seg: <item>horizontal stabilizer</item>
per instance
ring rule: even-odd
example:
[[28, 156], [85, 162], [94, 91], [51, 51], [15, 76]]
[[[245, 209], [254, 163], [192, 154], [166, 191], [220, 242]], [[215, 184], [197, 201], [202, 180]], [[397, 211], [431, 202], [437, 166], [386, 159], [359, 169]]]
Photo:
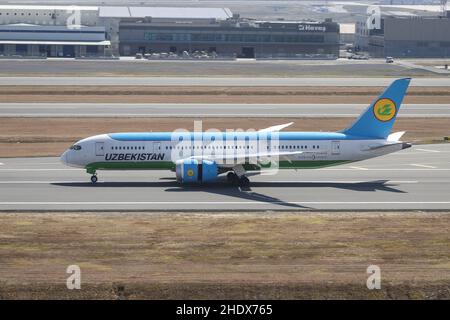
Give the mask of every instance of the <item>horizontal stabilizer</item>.
[[260, 129], [259, 132], [269, 132], [280, 131], [293, 124], [293, 122], [290, 122], [290, 123], [279, 125], [268, 127], [269, 128]]
[[402, 132], [397, 132], [393, 133], [388, 136], [387, 141], [394, 142], [395, 142], [399, 141], [401, 137], [405, 134], [405, 131], [400, 131]]

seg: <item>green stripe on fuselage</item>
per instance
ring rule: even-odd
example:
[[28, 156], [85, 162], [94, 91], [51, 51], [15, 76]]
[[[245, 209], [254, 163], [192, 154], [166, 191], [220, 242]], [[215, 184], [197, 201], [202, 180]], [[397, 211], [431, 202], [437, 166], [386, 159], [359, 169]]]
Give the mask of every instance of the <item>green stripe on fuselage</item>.
[[318, 161], [310, 160], [306, 160], [304, 161], [280, 161], [280, 168], [283, 169], [307, 169], [320, 168], [339, 165], [347, 163], [352, 162], [351, 160], [316, 160]]
[[[98, 170], [175, 170], [175, 164], [170, 161], [153, 161], [131, 162], [118, 162], [97, 162], [89, 164], [85, 167], [88, 173], [93, 173]], [[338, 165], [350, 162], [350, 160], [320, 160], [316, 161], [308, 160], [303, 161], [280, 161], [279, 166], [280, 169], [308, 169], [319, 168]], [[259, 169], [256, 165], [246, 164], [243, 167], [247, 170], [255, 170]]]

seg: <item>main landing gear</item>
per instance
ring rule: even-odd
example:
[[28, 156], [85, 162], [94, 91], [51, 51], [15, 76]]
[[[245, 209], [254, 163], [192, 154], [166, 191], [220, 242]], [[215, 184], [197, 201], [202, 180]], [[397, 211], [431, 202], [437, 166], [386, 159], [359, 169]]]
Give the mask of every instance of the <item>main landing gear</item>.
[[250, 180], [245, 176], [243, 176], [239, 177], [236, 173], [232, 172], [229, 172], [227, 175], [227, 180], [231, 183], [236, 186], [243, 187], [249, 187], [250, 183]]

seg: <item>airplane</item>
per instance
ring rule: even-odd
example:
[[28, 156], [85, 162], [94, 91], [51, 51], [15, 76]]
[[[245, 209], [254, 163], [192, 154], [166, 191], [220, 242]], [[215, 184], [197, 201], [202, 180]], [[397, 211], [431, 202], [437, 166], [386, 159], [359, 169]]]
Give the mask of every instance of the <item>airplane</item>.
[[228, 181], [237, 186], [246, 187], [250, 184], [249, 176], [265, 173], [264, 168], [279, 169], [305, 169], [320, 168], [350, 163], [384, 155], [411, 147], [411, 144], [399, 140], [405, 132], [390, 133], [411, 79], [404, 78], [396, 80], [377, 98], [365, 110], [352, 124], [345, 129], [337, 132], [291, 132], [281, 131], [293, 123], [275, 126], [252, 132], [168, 132], [145, 132], [101, 134], [78, 141], [62, 154], [60, 159], [66, 165], [85, 169], [91, 176], [91, 181], [94, 185], [98, 181], [97, 170], [174, 170], [178, 182], [190, 184], [216, 181], [218, 177], [225, 174]]

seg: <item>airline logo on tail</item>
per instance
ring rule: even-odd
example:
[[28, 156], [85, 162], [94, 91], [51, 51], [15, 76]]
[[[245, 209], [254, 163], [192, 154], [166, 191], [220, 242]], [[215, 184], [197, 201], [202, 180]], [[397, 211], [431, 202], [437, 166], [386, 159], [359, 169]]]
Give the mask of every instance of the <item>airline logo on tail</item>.
[[375, 117], [380, 121], [385, 122], [390, 120], [395, 116], [396, 112], [396, 105], [391, 99], [385, 98], [384, 98], [377, 100], [373, 107], [373, 112]]

